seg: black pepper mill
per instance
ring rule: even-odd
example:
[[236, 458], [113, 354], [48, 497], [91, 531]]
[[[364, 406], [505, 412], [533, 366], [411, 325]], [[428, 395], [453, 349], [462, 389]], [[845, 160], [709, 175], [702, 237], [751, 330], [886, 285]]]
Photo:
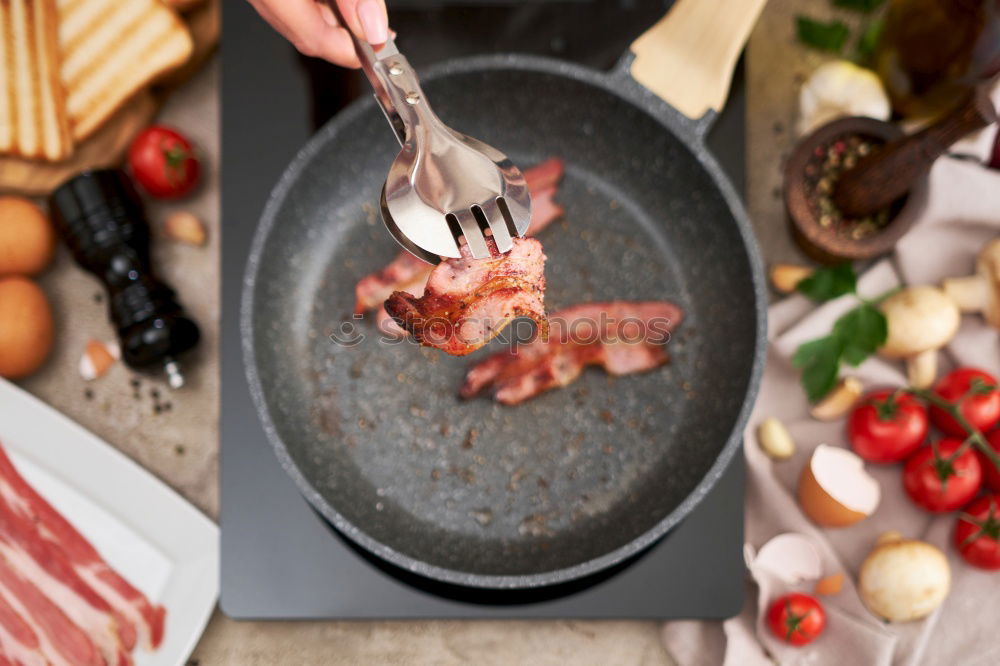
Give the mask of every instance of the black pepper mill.
[[54, 223], [80, 266], [100, 279], [106, 288], [110, 318], [117, 331], [124, 361], [134, 369], [147, 369], [156, 365], [163, 366], [171, 388], [179, 388], [185, 382], [175, 357], [197, 345], [200, 337], [198, 326], [185, 315], [175, 296], [174, 290], [156, 277], [152, 271], [149, 252], [150, 232], [140, 199], [126, 174], [116, 168], [83, 172], [61, 185], [50, 197], [49, 206]]

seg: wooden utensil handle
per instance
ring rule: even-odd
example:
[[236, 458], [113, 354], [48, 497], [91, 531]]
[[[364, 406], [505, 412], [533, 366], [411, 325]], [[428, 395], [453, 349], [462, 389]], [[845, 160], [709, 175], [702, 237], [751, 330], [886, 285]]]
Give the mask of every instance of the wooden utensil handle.
[[996, 121], [998, 117], [989, 98], [987, 89], [981, 86], [965, 98], [956, 108], [923, 130], [886, 145], [858, 162], [855, 167], [843, 173], [837, 181], [833, 195], [834, 202], [841, 212], [853, 217], [862, 217], [873, 213], [889, 205], [908, 192], [915, 180], [926, 174], [934, 163], [950, 146], [963, 137]]
[[632, 43], [631, 50], [636, 56], [630, 71], [634, 79], [691, 119], [701, 118], [709, 109], [719, 111], [725, 103], [736, 63], [766, 0], [677, 0], [668, 14]]

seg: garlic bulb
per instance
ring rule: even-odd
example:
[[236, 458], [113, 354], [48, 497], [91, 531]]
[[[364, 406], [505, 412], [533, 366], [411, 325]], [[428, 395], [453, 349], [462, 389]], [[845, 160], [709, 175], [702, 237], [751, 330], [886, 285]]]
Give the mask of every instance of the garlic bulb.
[[887, 121], [891, 112], [890, 102], [879, 78], [874, 72], [844, 60], [838, 60], [825, 63], [815, 70], [804, 84], [800, 92], [800, 114], [798, 129], [799, 135], [804, 135], [826, 123], [843, 116], [864, 116]]

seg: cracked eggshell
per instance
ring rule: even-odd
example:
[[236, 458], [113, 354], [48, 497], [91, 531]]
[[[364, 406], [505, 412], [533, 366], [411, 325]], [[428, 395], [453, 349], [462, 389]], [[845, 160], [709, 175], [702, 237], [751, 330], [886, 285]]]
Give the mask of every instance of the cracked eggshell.
[[120, 349], [118, 343], [112, 342], [107, 344], [91, 339], [87, 343], [79, 364], [79, 371], [83, 380], [90, 381], [103, 376], [120, 357]]
[[868, 474], [861, 458], [848, 449], [821, 444], [814, 451], [801, 474], [798, 489], [798, 500], [803, 512], [816, 524], [827, 527], [843, 527], [851, 525], [865, 518], [875, 511], [880, 501], [881, 491], [878, 481]]
[[790, 585], [818, 579], [822, 573], [822, 564], [818, 553], [809, 538], [802, 534], [790, 532], [776, 536], [763, 545], [752, 562], [753, 568], [762, 568], [777, 576]]

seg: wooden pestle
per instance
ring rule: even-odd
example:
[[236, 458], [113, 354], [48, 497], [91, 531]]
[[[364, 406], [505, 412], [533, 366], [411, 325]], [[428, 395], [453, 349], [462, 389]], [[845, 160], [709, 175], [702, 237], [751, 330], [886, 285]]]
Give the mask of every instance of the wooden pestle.
[[842, 213], [855, 218], [869, 215], [887, 206], [908, 192], [916, 180], [927, 173], [936, 159], [942, 155], [953, 143], [970, 133], [997, 121], [997, 115], [984, 85], [971, 92], [952, 110], [924, 129], [887, 144], [863, 158], [852, 168], [841, 174], [834, 185], [833, 202]]

